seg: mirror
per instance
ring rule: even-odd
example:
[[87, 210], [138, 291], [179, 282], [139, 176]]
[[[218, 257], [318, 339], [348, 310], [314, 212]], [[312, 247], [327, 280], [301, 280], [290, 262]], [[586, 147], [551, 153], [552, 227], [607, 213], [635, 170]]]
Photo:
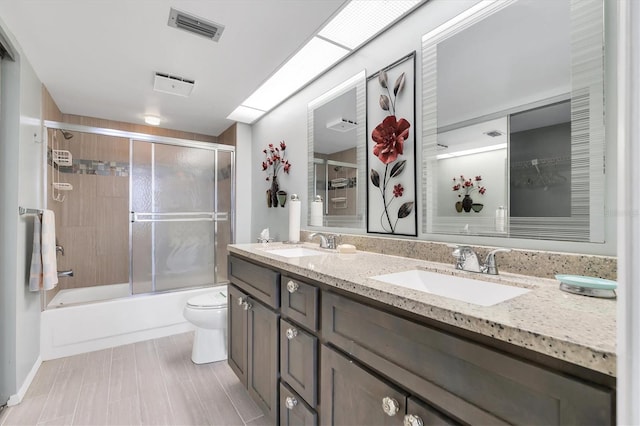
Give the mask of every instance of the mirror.
[[[308, 107], [309, 167], [309, 205], [308, 226], [364, 228], [365, 166], [365, 75], [364, 71], [354, 76], [310, 103]], [[316, 201], [318, 196], [322, 198], [322, 202]]]
[[463, 234], [572, 241], [604, 242], [604, 147], [603, 0], [539, 2], [535, 0], [513, 0], [503, 2], [480, 3], [423, 37], [423, 208], [422, 226], [425, 233]]

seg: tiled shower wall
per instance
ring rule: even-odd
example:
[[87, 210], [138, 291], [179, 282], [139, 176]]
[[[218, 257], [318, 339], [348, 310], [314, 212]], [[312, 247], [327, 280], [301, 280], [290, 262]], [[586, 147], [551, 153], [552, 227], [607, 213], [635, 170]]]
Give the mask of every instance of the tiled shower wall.
[[50, 199], [49, 206], [56, 214], [56, 231], [58, 242], [65, 250], [64, 256], [58, 256], [58, 270], [72, 269], [75, 276], [60, 278], [59, 286], [61, 289], [129, 282], [128, 230], [129, 216], [129, 181], [128, 177], [129, 157], [129, 139], [75, 132], [72, 139], [65, 141], [60, 132], [54, 137], [50, 129], [49, 134], [50, 145], [58, 143], [59, 148], [71, 152], [73, 157], [73, 166], [53, 169], [49, 166], [50, 182], [58, 181], [73, 185], [73, 191], [59, 191], [65, 198], [61, 203]]

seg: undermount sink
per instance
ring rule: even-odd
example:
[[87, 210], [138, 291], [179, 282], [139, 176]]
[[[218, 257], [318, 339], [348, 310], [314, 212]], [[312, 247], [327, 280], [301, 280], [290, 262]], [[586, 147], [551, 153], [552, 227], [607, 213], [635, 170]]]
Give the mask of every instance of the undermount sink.
[[494, 283], [463, 277], [421, 270], [410, 270], [397, 273], [374, 276], [369, 278], [379, 281], [415, 290], [482, 306], [490, 306], [517, 297], [530, 291], [529, 289]]
[[267, 252], [276, 255], [289, 258], [310, 256], [314, 256], [324, 254], [324, 253], [317, 250], [310, 249], [302, 247], [293, 247], [291, 248], [286, 248], [267, 250]]

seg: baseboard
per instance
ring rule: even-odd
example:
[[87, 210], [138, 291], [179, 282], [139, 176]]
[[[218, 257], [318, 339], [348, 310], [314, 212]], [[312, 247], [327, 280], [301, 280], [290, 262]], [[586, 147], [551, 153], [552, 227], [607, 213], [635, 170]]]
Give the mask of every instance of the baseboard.
[[19, 404], [23, 399], [26, 394], [40, 367], [42, 363], [42, 358], [39, 356], [36, 360], [33, 366], [22, 385], [16, 394], [11, 396], [7, 402], [7, 406], [11, 406]]

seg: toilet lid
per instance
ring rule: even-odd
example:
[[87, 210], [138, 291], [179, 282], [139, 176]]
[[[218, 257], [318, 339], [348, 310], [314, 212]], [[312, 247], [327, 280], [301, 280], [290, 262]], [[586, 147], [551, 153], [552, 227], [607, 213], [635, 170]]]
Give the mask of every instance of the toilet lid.
[[219, 290], [214, 292], [208, 293], [191, 298], [187, 301], [187, 305], [192, 307], [203, 308], [217, 308], [226, 307], [227, 303], [227, 292], [223, 290]]

